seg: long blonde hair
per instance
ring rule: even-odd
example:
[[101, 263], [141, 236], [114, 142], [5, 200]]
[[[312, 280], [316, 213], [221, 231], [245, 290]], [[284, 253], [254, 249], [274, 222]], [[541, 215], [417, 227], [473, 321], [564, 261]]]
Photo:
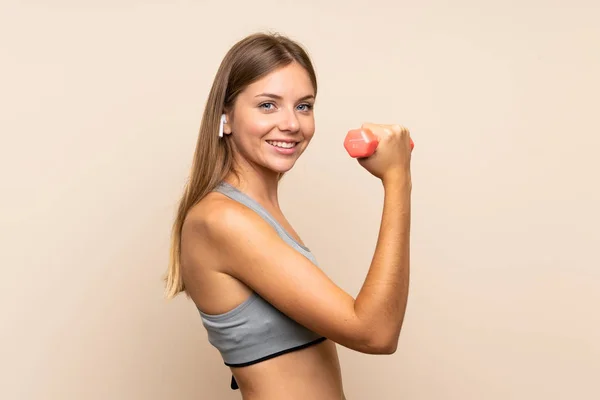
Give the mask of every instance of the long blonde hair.
[[252, 83], [278, 68], [296, 62], [305, 68], [311, 79], [316, 95], [317, 87], [316, 75], [309, 56], [300, 44], [280, 34], [264, 33], [255, 33], [244, 38], [232, 46], [224, 58], [217, 72], [204, 109], [189, 178], [180, 201], [172, 228], [169, 265], [165, 278], [165, 295], [169, 300], [185, 290], [181, 269], [180, 255], [181, 251], [181, 233], [188, 211], [210, 192], [229, 174], [234, 171], [233, 148], [227, 135], [220, 139], [217, 134], [221, 115], [232, 108], [239, 93]]

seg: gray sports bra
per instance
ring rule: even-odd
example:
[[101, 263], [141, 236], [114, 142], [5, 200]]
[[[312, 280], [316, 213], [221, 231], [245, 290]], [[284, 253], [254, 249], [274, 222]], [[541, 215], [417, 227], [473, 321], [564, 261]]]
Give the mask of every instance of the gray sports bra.
[[[225, 364], [232, 367], [239, 367], [251, 365], [277, 356], [322, 342], [325, 338], [309, 330], [288, 317], [254, 292], [248, 299], [233, 309], [225, 313], [216, 315], [207, 314], [199, 310], [202, 322], [207, 331], [209, 342], [220, 352]], [[314, 256], [307, 247], [301, 245], [256, 201], [227, 182], [221, 182], [215, 190], [248, 207], [257, 213], [272, 226], [283, 240], [318, 266]], [[231, 389], [239, 389], [237, 383], [232, 375]]]

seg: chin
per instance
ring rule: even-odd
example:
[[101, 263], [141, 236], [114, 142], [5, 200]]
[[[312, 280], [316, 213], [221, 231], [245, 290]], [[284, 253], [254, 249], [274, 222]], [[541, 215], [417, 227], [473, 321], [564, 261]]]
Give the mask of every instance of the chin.
[[280, 160], [273, 162], [268, 163], [267, 168], [272, 171], [278, 173], [285, 173], [289, 172], [294, 166], [296, 161], [295, 158], [292, 162], [292, 160]]
[[295, 165], [300, 156], [302, 155], [306, 147], [304, 144], [298, 144], [294, 151], [290, 150], [276, 150], [274, 151], [271, 145], [267, 145], [267, 152], [263, 153], [263, 157], [264, 167], [276, 173], [285, 173], [291, 170]]

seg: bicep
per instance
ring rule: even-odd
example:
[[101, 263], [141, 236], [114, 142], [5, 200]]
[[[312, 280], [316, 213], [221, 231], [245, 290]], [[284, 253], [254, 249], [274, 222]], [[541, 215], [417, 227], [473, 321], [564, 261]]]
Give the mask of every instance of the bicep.
[[241, 208], [233, 207], [221, 211], [207, 227], [212, 245], [219, 249], [219, 257], [226, 272], [241, 281], [282, 312], [309, 329], [347, 347], [366, 352], [368, 344], [366, 329], [355, 313], [354, 298], [340, 288], [316, 265], [281, 239], [270, 225], [250, 211]]

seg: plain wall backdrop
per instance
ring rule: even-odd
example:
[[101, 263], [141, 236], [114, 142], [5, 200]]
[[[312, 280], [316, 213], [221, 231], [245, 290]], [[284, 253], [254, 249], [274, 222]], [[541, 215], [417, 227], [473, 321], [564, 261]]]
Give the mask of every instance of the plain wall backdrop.
[[183, 295], [171, 302], [164, 301], [162, 276], [166, 269], [171, 222], [189, 169], [203, 107], [216, 70], [228, 48], [245, 35], [258, 31], [275, 31], [299, 40], [313, 56], [320, 84], [316, 110], [317, 134], [303, 157], [282, 182], [281, 202], [289, 219], [316, 256], [326, 273], [353, 296], [359, 292], [377, 241], [383, 195], [381, 184], [347, 155], [342, 145], [346, 132], [364, 122], [401, 123], [410, 128], [416, 144], [413, 159], [412, 273], [408, 310], [397, 353], [390, 356], [370, 356], [339, 348], [348, 400], [600, 399], [600, 162], [597, 156], [600, 148], [600, 4], [596, 1], [346, 1], [260, 2], [232, 1], [3, 1], [0, 6], [1, 262], [0, 398], [7, 400], [96, 400], [239, 399], [239, 392], [229, 390], [230, 373], [208, 341], [195, 307]]

